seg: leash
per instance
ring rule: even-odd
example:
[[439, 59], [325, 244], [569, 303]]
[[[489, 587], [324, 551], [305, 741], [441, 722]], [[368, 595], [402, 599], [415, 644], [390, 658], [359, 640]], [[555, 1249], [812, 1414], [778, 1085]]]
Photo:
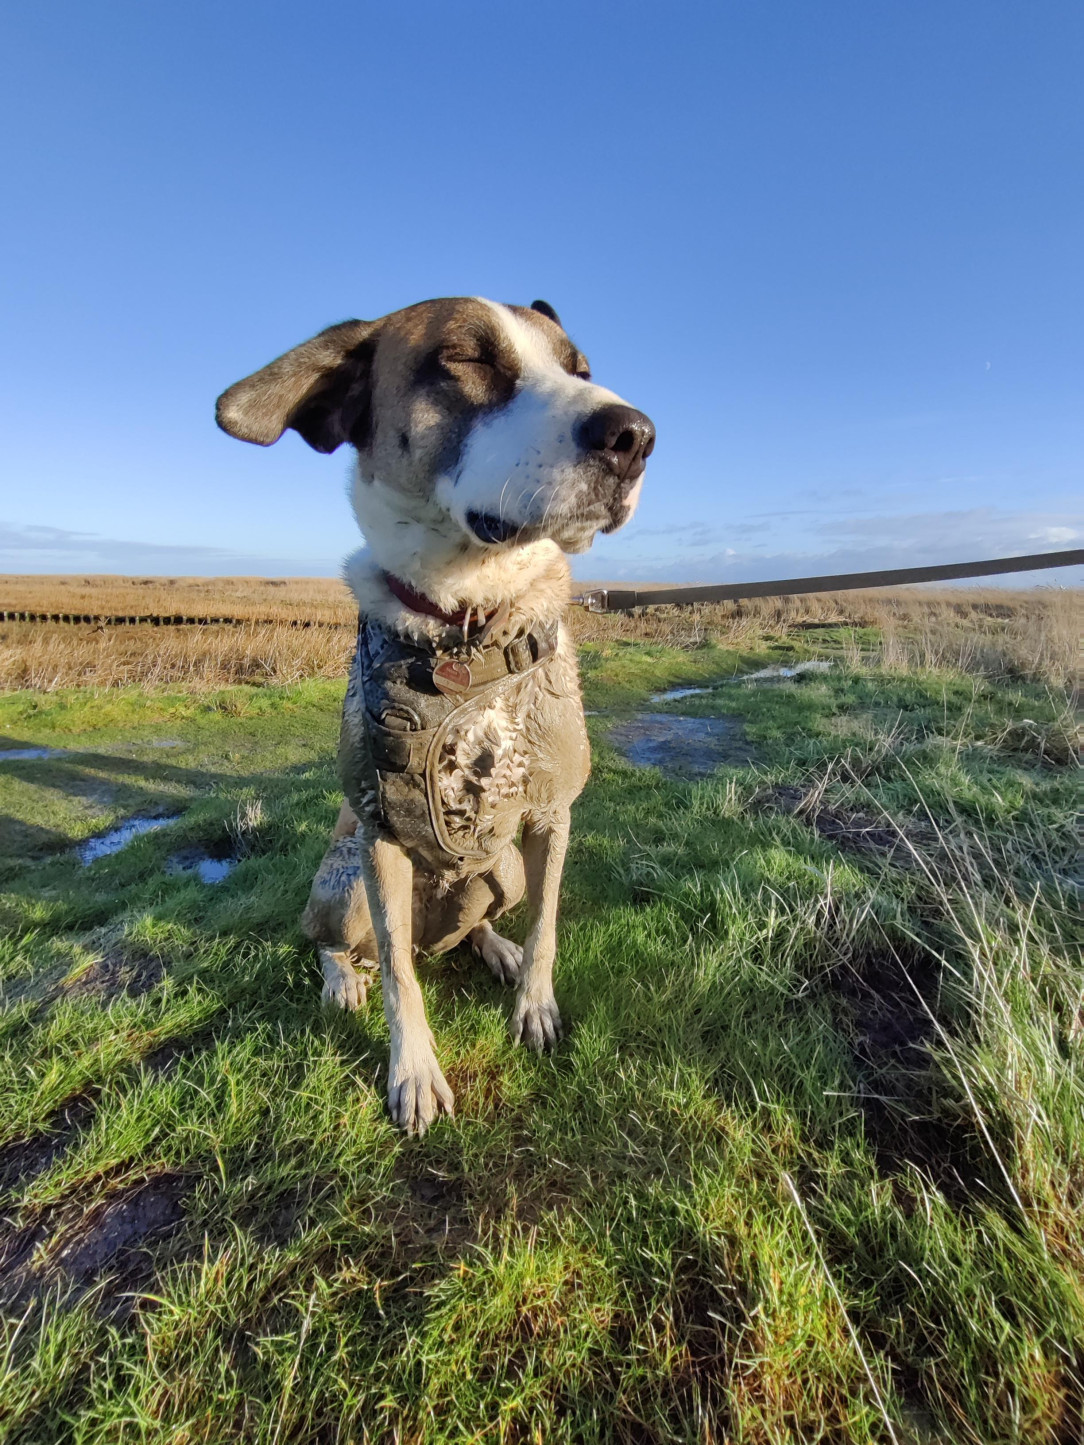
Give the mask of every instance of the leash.
[[892, 586], [929, 581], [945, 581], [1084, 564], [1084, 548], [1064, 551], [963, 563], [767, 581], [701, 586], [614, 588], [590, 589], [572, 598], [572, 603], [595, 613], [625, 611], [640, 607], [669, 604], [681, 605]]

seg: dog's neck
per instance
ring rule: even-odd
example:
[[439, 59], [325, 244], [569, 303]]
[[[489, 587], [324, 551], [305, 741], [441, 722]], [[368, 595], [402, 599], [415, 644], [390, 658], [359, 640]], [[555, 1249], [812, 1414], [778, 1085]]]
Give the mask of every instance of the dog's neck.
[[447, 627], [461, 627], [467, 624], [476, 611], [479, 615], [479, 621], [486, 621], [497, 613], [498, 608], [488, 612], [479, 607], [465, 606], [454, 611], [449, 611], [438, 606], [433, 600], [390, 572], [384, 571], [384, 580], [391, 594], [409, 610], [435, 619]]
[[[460, 625], [468, 607], [489, 614], [506, 602], [511, 604], [513, 622], [543, 622], [560, 619], [571, 599], [571, 579], [567, 561], [555, 542], [546, 539], [509, 547], [486, 547], [471, 542], [434, 500], [390, 494], [384, 487], [359, 480], [353, 492], [354, 509], [368, 546], [346, 562], [344, 576], [357, 597], [360, 611], [399, 632], [434, 637], [449, 626], [448, 617]], [[422, 597], [432, 606], [430, 613], [395, 595], [385, 578], [389, 573], [414, 597]]]

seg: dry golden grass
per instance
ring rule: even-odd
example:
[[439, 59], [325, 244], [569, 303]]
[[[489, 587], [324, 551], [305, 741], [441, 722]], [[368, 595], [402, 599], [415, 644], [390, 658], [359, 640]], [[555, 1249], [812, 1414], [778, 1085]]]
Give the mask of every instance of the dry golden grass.
[[[102, 628], [87, 625], [0, 623], [0, 689], [52, 690], [72, 686], [108, 687], [134, 683], [155, 687], [212, 688], [235, 683], [282, 684], [312, 676], [343, 676], [349, 663], [357, 617], [356, 604], [341, 580], [322, 578], [159, 578], [52, 576], [0, 576], [0, 610], [89, 613], [96, 615], [205, 615], [252, 619], [242, 626], [121, 626]], [[299, 621], [319, 624], [306, 628], [295, 626]]]
[[0, 623], [0, 690], [29, 689], [44, 691], [76, 686], [109, 687], [135, 683], [151, 687], [182, 686], [188, 689], [213, 688], [230, 684], [287, 684], [313, 676], [345, 676], [353, 647], [356, 624], [302, 629], [285, 624], [202, 627], [125, 626], [101, 629], [51, 624]]
[[1084, 617], [1084, 590], [1052, 587], [1020, 589], [961, 587], [910, 587], [757, 599], [734, 603], [641, 609], [633, 614], [591, 614], [575, 609], [571, 623], [578, 641], [639, 640], [686, 648], [697, 647], [709, 637], [741, 646], [769, 633], [781, 638], [796, 637], [810, 627], [832, 625], [877, 631], [876, 642], [857, 634], [852, 645], [856, 660], [873, 652], [883, 665], [896, 671], [952, 667], [961, 671], [1034, 680], [1073, 691], [1079, 683]]
[[186, 577], [182, 578], [107, 576], [0, 575], [0, 611], [73, 612], [101, 615], [211, 615], [253, 620], [290, 622], [296, 619], [352, 625], [356, 622], [356, 605], [344, 583], [336, 578]]
[[[171, 614], [229, 616], [250, 620], [245, 625], [207, 627], [95, 626], [22, 623], [0, 624], [0, 690], [139, 684], [208, 689], [230, 683], [288, 683], [312, 676], [344, 676], [357, 623], [355, 604], [344, 585], [335, 579], [56, 577], [0, 577], [0, 609], [101, 614]], [[638, 640], [691, 649], [710, 639], [742, 647], [767, 634], [797, 640], [808, 628], [831, 624], [875, 631], [855, 634], [849, 646], [855, 658], [904, 671], [949, 667], [971, 672], [1036, 680], [1062, 690], [1077, 686], [1084, 619], [1084, 591], [1051, 587], [1015, 591], [999, 588], [902, 588], [753, 600], [742, 603], [644, 609], [634, 615], [597, 615], [573, 609], [570, 623], [578, 641]]]

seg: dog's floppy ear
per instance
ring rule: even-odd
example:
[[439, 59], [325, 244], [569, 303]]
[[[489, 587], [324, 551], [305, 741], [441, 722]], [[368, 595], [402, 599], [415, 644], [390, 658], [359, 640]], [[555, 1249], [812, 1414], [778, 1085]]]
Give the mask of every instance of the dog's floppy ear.
[[562, 324], [556, 311], [549, 303], [544, 300], [536, 300], [531, 303], [530, 309], [536, 311], [552, 320], [559, 326]]
[[286, 428], [294, 428], [312, 448], [330, 454], [346, 440], [362, 446], [368, 434], [371, 402], [371, 371], [379, 322], [349, 320], [330, 327], [229, 388], [217, 399], [216, 418], [218, 425], [233, 437], [265, 446], [276, 442]]

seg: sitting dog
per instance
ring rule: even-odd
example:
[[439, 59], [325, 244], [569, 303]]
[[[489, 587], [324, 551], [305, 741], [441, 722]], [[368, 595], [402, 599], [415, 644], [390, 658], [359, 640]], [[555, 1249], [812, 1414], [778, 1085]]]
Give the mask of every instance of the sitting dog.
[[[387, 1095], [393, 1121], [419, 1135], [454, 1098], [438, 1063], [412, 961], [416, 950], [443, 951], [466, 939], [499, 980], [518, 984], [511, 1022], [512, 1037], [538, 1050], [555, 1045], [562, 1026], [552, 987], [558, 891], [569, 834], [569, 809], [589, 775], [589, 754], [574, 647], [561, 621], [572, 594], [564, 552], [577, 553], [627, 521], [636, 506], [655, 431], [649, 418], [591, 380], [588, 364], [545, 301], [526, 308], [458, 297], [424, 302], [371, 322], [351, 320], [329, 328], [228, 389], [218, 401], [217, 423], [235, 438], [268, 446], [293, 427], [312, 448], [329, 454], [346, 441], [358, 452], [351, 501], [368, 546], [347, 561], [345, 574], [359, 604], [359, 635], [344, 706], [339, 758], [345, 801], [305, 912], [303, 926], [320, 948], [326, 1000], [357, 1009], [378, 960], [391, 1043]], [[532, 923], [523, 949], [494, 931], [494, 923], [527, 889]]]

